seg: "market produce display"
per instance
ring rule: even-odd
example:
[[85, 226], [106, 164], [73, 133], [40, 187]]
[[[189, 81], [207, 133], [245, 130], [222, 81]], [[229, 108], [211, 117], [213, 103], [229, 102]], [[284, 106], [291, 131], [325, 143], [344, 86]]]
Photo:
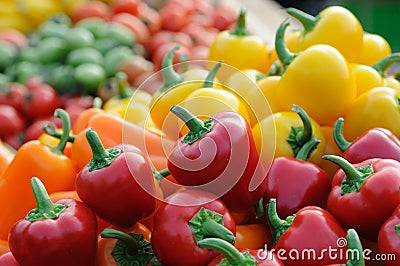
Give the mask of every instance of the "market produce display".
[[400, 260], [400, 143], [399, 113], [400, 85], [395, 69], [400, 57], [380, 35], [365, 32], [357, 17], [341, 6], [328, 7], [315, 17], [294, 8], [284, 9], [288, 18], [299, 21], [300, 29], [292, 29], [288, 19], [282, 20], [273, 37], [275, 43], [267, 43], [246, 22], [249, 14], [245, 7], [233, 7], [225, 1], [183, 0], [153, 1], [131, 0], [92, 1], [39, 1], [5, 1], [0, 4], [0, 176], [0, 265], [11, 266], [73, 265], [96, 266], [149, 265], [157, 266], [254, 265], [398, 265]]

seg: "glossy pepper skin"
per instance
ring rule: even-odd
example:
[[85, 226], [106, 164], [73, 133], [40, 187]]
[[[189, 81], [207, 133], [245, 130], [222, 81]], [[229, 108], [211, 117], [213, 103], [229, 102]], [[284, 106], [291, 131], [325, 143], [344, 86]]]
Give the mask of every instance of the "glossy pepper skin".
[[393, 266], [398, 265], [398, 258], [400, 258], [400, 204], [395, 210], [391, 216], [387, 219], [381, 227], [379, 232], [378, 239], [378, 243], [379, 249], [382, 254], [395, 254], [397, 260], [386, 260], [385, 265], [389, 266]]
[[247, 210], [255, 204], [262, 196], [265, 190], [265, 179], [266, 173], [263, 166], [260, 162], [259, 157], [254, 141], [250, 126], [240, 114], [229, 111], [216, 113], [208, 121], [202, 121], [180, 106], [174, 106], [170, 110], [185, 122], [190, 132], [178, 140], [168, 158], [168, 168], [171, 174], [182, 186], [195, 186], [199, 189], [210, 192], [220, 197], [231, 211]]
[[12, 253], [10, 251], [1, 255], [0, 256], [0, 265], [7, 266], [20, 266], [20, 265], [16, 260]]
[[289, 24], [287, 21], [281, 24], [276, 32], [275, 45], [277, 53], [284, 69], [277, 91], [280, 106], [285, 110], [290, 110], [293, 104], [299, 105], [314, 119], [321, 125], [326, 125], [332, 123], [346, 112], [356, 98], [356, 83], [351, 69], [348, 63], [341, 53], [333, 47], [325, 44], [316, 44], [296, 54], [294, 54], [288, 50], [283, 41], [284, 33]]
[[242, 248], [237, 249], [231, 244], [221, 239], [215, 238], [207, 238], [197, 242], [200, 247], [218, 251], [222, 254], [213, 259], [207, 266], [232, 266], [236, 265], [245, 266], [281, 266], [285, 265], [277, 258], [277, 255], [269, 251], [263, 251], [262, 256], [260, 256], [260, 252], [258, 249]]
[[340, 118], [335, 122], [333, 134], [335, 141], [340, 150], [343, 152], [342, 157], [351, 163], [359, 163], [368, 159], [377, 158], [393, 159], [399, 161], [400, 161], [400, 140], [388, 129], [376, 127], [366, 131], [351, 142], [348, 142], [343, 135], [344, 118]]
[[63, 153], [69, 135], [70, 127], [69, 116], [63, 109], [56, 109], [55, 116], [60, 117], [63, 122], [63, 136], [56, 147], [50, 147], [41, 143], [39, 140], [34, 140], [24, 143], [18, 150], [10, 164], [0, 178], [0, 239], [7, 239], [9, 231], [13, 224], [26, 214], [29, 210], [35, 207], [35, 201], [31, 191], [29, 180], [34, 176], [40, 177], [50, 193], [58, 191], [73, 190], [76, 175], [76, 171], [72, 160], [65, 155]]
[[341, 167], [334, 176], [332, 182], [332, 189], [327, 201], [327, 210], [331, 212], [344, 227], [356, 229], [360, 236], [372, 241], [376, 242], [379, 230], [383, 223], [388, 219], [400, 202], [400, 196], [399, 192], [400, 182], [400, 162], [390, 159], [369, 159], [356, 164], [351, 164], [340, 156], [330, 155], [325, 155], [323, 158], [333, 162]]
[[363, 43], [363, 29], [361, 23], [353, 13], [344, 7], [338, 6], [330, 6], [323, 10], [315, 17], [299, 10], [294, 8], [287, 8], [286, 10], [288, 14], [299, 20], [304, 27], [303, 34], [299, 37], [298, 44], [300, 50], [304, 50], [313, 45], [318, 44], [326, 44], [334, 47], [350, 62], [357, 62], [361, 54]]
[[[235, 223], [230, 213], [223, 202], [214, 195], [210, 193], [197, 190], [186, 189], [176, 192], [166, 199], [160, 206], [156, 212], [154, 218], [154, 227], [151, 238], [152, 246], [155, 255], [162, 265], [169, 266], [205, 265], [218, 255], [217, 252], [204, 248], [200, 248], [197, 244], [198, 241], [207, 237], [218, 237], [233, 243], [235, 232]], [[200, 221], [193, 217], [200, 217]]]
[[66, 199], [60, 200], [55, 203], [51, 202], [44, 186], [38, 178], [33, 177], [31, 181], [32, 187], [37, 203], [37, 207], [29, 212], [27, 216], [14, 224], [10, 231], [9, 242], [11, 251], [18, 262], [22, 265], [32, 266], [43, 265], [53, 265], [68, 266], [72, 265], [89, 266], [95, 265], [97, 246], [97, 222], [95, 214], [88, 206], [81, 202], [71, 199]]
[[305, 206], [318, 206], [324, 208], [331, 188], [330, 179], [327, 173], [316, 164], [306, 161], [309, 154], [319, 143], [318, 139], [312, 139], [304, 145], [295, 158], [291, 157], [279, 157], [274, 159], [268, 172], [267, 177], [267, 186], [264, 198], [264, 202], [269, 202], [269, 198], [275, 198], [277, 203], [277, 212], [280, 217], [286, 217], [295, 213]]
[[[275, 250], [285, 250], [287, 260], [283, 260], [285, 266], [300, 265], [309, 266], [313, 265], [317, 266], [335, 263], [344, 263], [344, 258], [328, 256], [328, 252], [321, 252], [325, 249], [332, 248], [336, 248], [338, 252], [346, 252], [346, 247], [341, 247], [337, 245], [337, 240], [346, 236], [346, 232], [332, 214], [322, 208], [314, 206], [308, 206], [301, 209], [295, 214], [288, 217], [284, 220], [280, 219], [276, 212], [276, 199], [270, 199], [267, 208], [267, 216], [273, 237]], [[296, 250], [300, 252], [305, 249], [313, 249], [318, 256], [323, 256], [316, 259], [305, 257], [300, 260], [293, 259], [287, 254], [291, 250]]]
[[93, 159], [77, 174], [76, 181], [76, 190], [80, 199], [93, 209], [98, 216], [116, 226], [126, 228], [132, 226], [138, 221], [148, 216], [155, 210], [156, 204], [154, 179], [151, 168], [147, 160], [142, 153], [137, 147], [130, 145], [118, 145], [112, 148], [105, 149], [95, 131], [88, 129], [86, 135], [93, 152]]

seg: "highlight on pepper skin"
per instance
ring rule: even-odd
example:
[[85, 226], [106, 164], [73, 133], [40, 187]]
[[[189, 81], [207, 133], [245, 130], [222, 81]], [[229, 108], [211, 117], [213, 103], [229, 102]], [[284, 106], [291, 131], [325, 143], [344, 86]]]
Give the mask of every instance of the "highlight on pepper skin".
[[[154, 156], [149, 160], [156, 172], [164, 169], [168, 170], [167, 177], [162, 177], [160, 184], [162, 188], [168, 187], [168, 191], [177, 191], [183, 188], [197, 189], [212, 192], [216, 198], [222, 198], [229, 208], [235, 210], [243, 210], [255, 204], [261, 197], [266, 185], [265, 181], [266, 173], [274, 156], [274, 146], [267, 149], [259, 149], [255, 142], [252, 129], [259, 121], [272, 114], [267, 98], [257, 85], [258, 72], [242, 71], [221, 62], [198, 60], [172, 64], [172, 56], [176, 48], [166, 56], [162, 69], [148, 78], [139, 86], [137, 90], [151, 91], [153, 98], [148, 108], [147, 116], [143, 126], [146, 130], [161, 136], [164, 154], [159, 154], [165, 158], [164, 162], [154, 161]], [[274, 144], [275, 134], [275, 129], [273, 125], [268, 132], [261, 133], [257, 138], [270, 138]], [[148, 136], [143, 135], [141, 141], [145, 150], [151, 152], [153, 144]], [[123, 143], [130, 142], [129, 134], [125, 134], [123, 130]], [[135, 105], [137, 101], [132, 97], [129, 105]]]

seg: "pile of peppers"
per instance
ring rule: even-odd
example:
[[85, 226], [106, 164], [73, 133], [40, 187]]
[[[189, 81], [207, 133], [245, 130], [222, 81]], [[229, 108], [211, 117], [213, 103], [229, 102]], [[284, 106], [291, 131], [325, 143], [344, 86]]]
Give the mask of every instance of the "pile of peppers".
[[[381, 37], [364, 32], [361, 24], [348, 9], [331, 5], [315, 17], [293, 8], [286, 9], [287, 14], [301, 23], [305, 29], [288, 33], [289, 21], [283, 21], [276, 32], [274, 45], [269, 46], [246, 28], [246, 9], [241, 9], [234, 27], [218, 34], [209, 47], [208, 63], [189, 67], [185, 61], [177, 67], [173, 64], [180, 46], [174, 46], [162, 57], [159, 89], [153, 95], [130, 91], [124, 73], [117, 73], [115, 81], [120, 94], [102, 106], [95, 105], [79, 113], [72, 122], [67, 110], [58, 107], [53, 114], [60, 124], [44, 124], [42, 137], [28, 141], [15, 151], [0, 141], [0, 265], [12, 266], [71, 265], [93, 266], [152, 265], [178, 266], [231, 265], [245, 266], [262, 265], [316, 265], [398, 265], [400, 257], [400, 136], [398, 106], [400, 95], [400, 83], [387, 69], [400, 58]], [[140, 109], [145, 114], [138, 123], [126, 118]]]

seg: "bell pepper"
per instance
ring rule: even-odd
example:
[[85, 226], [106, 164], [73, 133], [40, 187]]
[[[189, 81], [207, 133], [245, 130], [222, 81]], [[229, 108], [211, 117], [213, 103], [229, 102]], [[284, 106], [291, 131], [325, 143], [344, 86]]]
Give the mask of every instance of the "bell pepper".
[[144, 225], [137, 223], [132, 228], [125, 232], [112, 228], [107, 228], [102, 231], [101, 236], [98, 242], [97, 266], [106, 266], [129, 265], [148, 265], [154, 254], [153, 254], [150, 241], [151, 232]]
[[350, 66], [354, 76], [357, 90], [357, 97], [363, 93], [375, 87], [381, 86], [383, 84], [383, 80], [382, 76], [377, 70], [370, 66], [361, 64], [352, 63]]
[[1, 255], [0, 256], [0, 265], [7, 266], [20, 266], [20, 265], [16, 260], [12, 253], [10, 251]]
[[396, 79], [386, 74], [387, 69], [393, 64], [399, 62], [400, 62], [400, 53], [393, 53], [383, 58], [371, 66], [373, 68], [380, 73], [383, 79], [383, 84], [380, 86], [385, 86], [393, 88], [399, 90], [400, 88], [400, 82]]
[[[283, 111], [281, 107], [280, 108], [279, 100], [277, 96], [277, 90], [279, 82], [281, 78], [281, 76], [277, 75], [269, 75], [271, 76], [264, 77], [258, 80], [257, 81], [257, 85], [265, 98], [268, 104], [272, 114], [278, 112]], [[255, 97], [261, 106], [264, 108], [265, 106], [260, 103], [260, 101], [264, 101], [264, 99], [257, 97]], [[268, 116], [268, 115], [264, 117], [262, 115], [258, 121], [260, 121], [266, 117]], [[257, 114], [259, 113], [258, 111]]]
[[329, 193], [331, 188], [330, 179], [327, 173], [317, 165], [306, 160], [310, 153], [319, 145], [319, 139], [312, 139], [302, 146], [295, 158], [291, 157], [276, 157], [273, 161], [267, 175], [267, 186], [264, 197], [264, 202], [269, 202], [269, 198], [275, 198], [277, 202], [277, 212], [280, 217], [286, 217], [298, 211], [302, 208], [308, 206], [317, 206], [325, 208]]
[[10, 249], [16, 260], [22, 265], [66, 265], [79, 265], [86, 266], [95, 265], [97, 246], [97, 222], [94, 212], [87, 206], [81, 202], [71, 199], [65, 199], [53, 203], [50, 199], [45, 187], [38, 177], [31, 178], [31, 184], [34, 196], [36, 200], [36, 208], [29, 211], [26, 217], [16, 222], [10, 230], [9, 241]]
[[258, 249], [240, 248], [238, 249], [228, 242], [218, 238], [206, 238], [199, 241], [198, 246], [202, 248], [206, 248], [212, 250], [216, 250], [222, 254], [212, 260], [207, 266], [232, 266], [236, 265], [247, 266], [283, 266], [284, 264], [278, 259], [276, 254], [268, 251], [265, 251], [263, 255], [265, 257], [259, 257], [260, 253]]
[[150, 115], [152, 120], [157, 128], [163, 131], [167, 136], [174, 137], [178, 136], [179, 128], [176, 121], [165, 121], [168, 117], [170, 108], [174, 105], [182, 103], [190, 93], [202, 87], [205, 79], [209, 73], [208, 70], [192, 68], [182, 74], [177, 73], [172, 65], [175, 52], [180, 46], [176, 46], [163, 57], [161, 73], [164, 86], [153, 94], [153, 100], [151, 104]]
[[[271, 198], [267, 205], [267, 216], [272, 234], [274, 247], [275, 250], [285, 250], [284, 257], [280, 259], [284, 261], [285, 266], [300, 265], [323, 265], [335, 263], [344, 263], [346, 257], [334, 256], [330, 256], [326, 250], [334, 248], [338, 253], [334, 254], [345, 254], [347, 248], [338, 244], [338, 239], [346, 237], [346, 232], [332, 214], [322, 208], [314, 206], [308, 206], [301, 209], [295, 214], [287, 217], [283, 221], [278, 215], [276, 211], [276, 200]], [[297, 250], [298, 258], [295, 254], [293, 250]], [[308, 253], [304, 250], [312, 251]], [[290, 251], [292, 256], [288, 255]]]
[[221, 197], [229, 210], [234, 211], [246, 210], [260, 200], [265, 190], [265, 174], [264, 166], [260, 161], [249, 124], [240, 114], [229, 111], [220, 112], [215, 114], [208, 120], [204, 122], [180, 106], [173, 106], [170, 111], [183, 120], [190, 131], [176, 142], [168, 158], [168, 168], [173, 177], [183, 186], [195, 186], [199, 189], [205, 190]]
[[336, 144], [343, 153], [342, 157], [351, 163], [359, 163], [365, 160], [375, 158], [379, 158], [392, 159], [400, 161], [400, 141], [390, 130], [383, 128], [373, 128], [366, 131], [351, 142], [347, 141], [343, 135], [344, 118], [340, 118], [335, 122], [333, 134]]
[[235, 229], [235, 223], [229, 211], [223, 202], [214, 195], [210, 193], [198, 190], [187, 189], [176, 192], [164, 200], [156, 212], [154, 218], [154, 229], [152, 233], [151, 240], [153, 250], [156, 257], [161, 264], [166, 265], [187, 266], [185, 265], [201, 266], [210, 262], [219, 253], [197, 246], [197, 242], [208, 237], [216, 237], [221, 238], [231, 243], [234, 241]]
[[398, 173], [400, 169], [400, 162], [390, 159], [369, 159], [356, 164], [352, 164], [340, 156], [330, 155], [324, 155], [323, 158], [339, 165], [341, 169], [334, 176], [332, 182], [332, 189], [329, 195], [327, 205], [327, 210], [331, 212], [344, 227], [349, 228], [354, 228], [361, 236], [369, 240], [376, 242], [379, 230], [383, 223], [388, 219], [400, 202], [400, 196], [399, 192], [400, 182], [400, 177]]
[[76, 190], [81, 200], [93, 209], [99, 217], [118, 227], [127, 228], [134, 225], [138, 221], [150, 215], [155, 209], [156, 205], [154, 180], [151, 168], [147, 160], [141, 151], [136, 147], [128, 144], [122, 145], [118, 145], [112, 148], [105, 149], [96, 132], [89, 128], [86, 132], [86, 136], [93, 153], [93, 157], [87, 165], [76, 175]]
[[[246, 27], [246, 10], [242, 8], [237, 19], [236, 25], [233, 30], [226, 30], [219, 33], [211, 44], [209, 50], [207, 60], [217, 62], [223, 60], [228, 65], [240, 70], [249, 69], [254, 69], [264, 73], [268, 72], [269, 64], [267, 49], [266, 45], [262, 38], [249, 32]], [[229, 71], [221, 73], [221, 80], [224, 81], [229, 75]], [[214, 64], [209, 62], [209, 68]]]
[[150, 104], [152, 100], [152, 96], [147, 92], [143, 90], [132, 90], [129, 86], [127, 79], [127, 74], [124, 72], [118, 72], [115, 76], [116, 81], [118, 89], [118, 95], [111, 98], [104, 103], [103, 108], [106, 112], [114, 112], [118, 114], [126, 120], [132, 123], [140, 125], [144, 125], [148, 116], [149, 112]]
[[283, 111], [275, 113], [268, 117], [262, 120], [254, 127], [252, 129], [257, 149], [259, 152], [263, 163], [269, 162], [273, 157], [275, 158], [284, 156], [291, 157], [296, 157], [302, 146], [313, 138], [318, 138], [320, 141], [316, 149], [312, 152], [307, 160], [317, 164], [321, 161], [321, 157], [325, 148], [325, 139], [319, 124], [311, 117], [307, 113], [304, 109], [297, 105], [293, 105], [291, 112], [287, 111]]
[[272, 242], [270, 230], [265, 223], [255, 223], [251, 224], [242, 224], [240, 225], [236, 224], [236, 234], [234, 246], [238, 248], [261, 249], [265, 247], [265, 245], [270, 246]]
[[24, 143], [18, 150], [9, 166], [0, 178], [0, 239], [7, 239], [8, 234], [11, 227], [14, 223], [25, 215], [30, 209], [34, 208], [35, 204], [34, 197], [30, 192], [31, 188], [29, 182], [33, 175], [41, 178], [50, 193], [58, 191], [71, 190], [74, 188], [76, 173], [74, 165], [71, 159], [64, 155], [63, 151], [67, 142], [70, 130], [70, 124], [68, 115], [63, 109], [55, 109], [55, 116], [61, 118], [63, 127], [63, 132], [61, 140], [56, 147], [50, 147], [41, 143], [39, 140], [34, 140]]
[[399, 205], [381, 227], [379, 231], [378, 238], [378, 244], [381, 254], [392, 254], [396, 257], [390, 261], [389, 259], [385, 261], [385, 265], [389, 266], [393, 266], [398, 265], [398, 258], [400, 258], [400, 205]]
[[85, 109], [84, 111], [80, 113], [78, 117], [76, 119], [74, 124], [72, 128], [72, 133], [77, 134], [85, 130], [89, 127], [88, 125], [89, 121], [93, 116], [97, 114], [104, 113], [104, 109], [101, 109], [102, 105], [102, 101], [101, 99], [96, 97], [93, 102], [93, 107]]
[[[333, 131], [334, 131], [333, 126], [321, 126], [321, 131], [322, 131], [325, 138], [325, 148], [323, 154], [325, 154], [342, 155], [342, 151], [339, 148], [334, 140]], [[333, 176], [339, 168], [337, 165], [333, 164], [330, 162], [325, 160], [321, 160], [319, 164], [318, 164], [322, 169], [326, 171], [331, 181]]]
[[[289, 22], [284, 21], [279, 27], [276, 33], [275, 42], [275, 46], [280, 60], [283, 66], [284, 71], [278, 86], [277, 92], [281, 107], [285, 110], [289, 110], [294, 103], [300, 106], [313, 118], [321, 125], [326, 125], [334, 122], [338, 117], [343, 115], [354, 101], [356, 97], [356, 88], [354, 76], [349, 65], [346, 60], [340, 52], [332, 46], [325, 44], [316, 44], [296, 54], [293, 53], [288, 50], [283, 40], [285, 29], [289, 26]], [[348, 39], [344, 44], [348, 45]]]
[[0, 176], [4, 173], [6, 169], [9, 165], [13, 159], [15, 155], [16, 151], [12, 148], [6, 144], [0, 139]]
[[362, 26], [360, 22], [352, 12], [344, 7], [338, 6], [330, 6], [322, 10], [316, 17], [295, 8], [289, 8], [285, 9], [287, 13], [298, 20], [303, 25], [304, 29], [298, 41], [299, 50], [304, 50], [315, 44], [326, 44], [334, 47], [350, 62], [357, 62], [361, 54], [363, 43], [363, 36], [364, 34]]
[[389, 130], [399, 138], [400, 136], [400, 124], [395, 121], [400, 121], [400, 114], [398, 111], [398, 101], [400, 98], [400, 91], [389, 87], [376, 87], [359, 96], [354, 102], [343, 117], [346, 122], [343, 127], [343, 133], [346, 139], [350, 141], [354, 140], [368, 130], [377, 127], [385, 128]]
[[370, 66], [374, 64], [383, 58], [390, 55], [392, 51], [391, 47], [387, 40], [382, 36], [378, 34], [369, 33], [364, 31], [363, 40], [363, 44], [361, 54], [358, 63]]

